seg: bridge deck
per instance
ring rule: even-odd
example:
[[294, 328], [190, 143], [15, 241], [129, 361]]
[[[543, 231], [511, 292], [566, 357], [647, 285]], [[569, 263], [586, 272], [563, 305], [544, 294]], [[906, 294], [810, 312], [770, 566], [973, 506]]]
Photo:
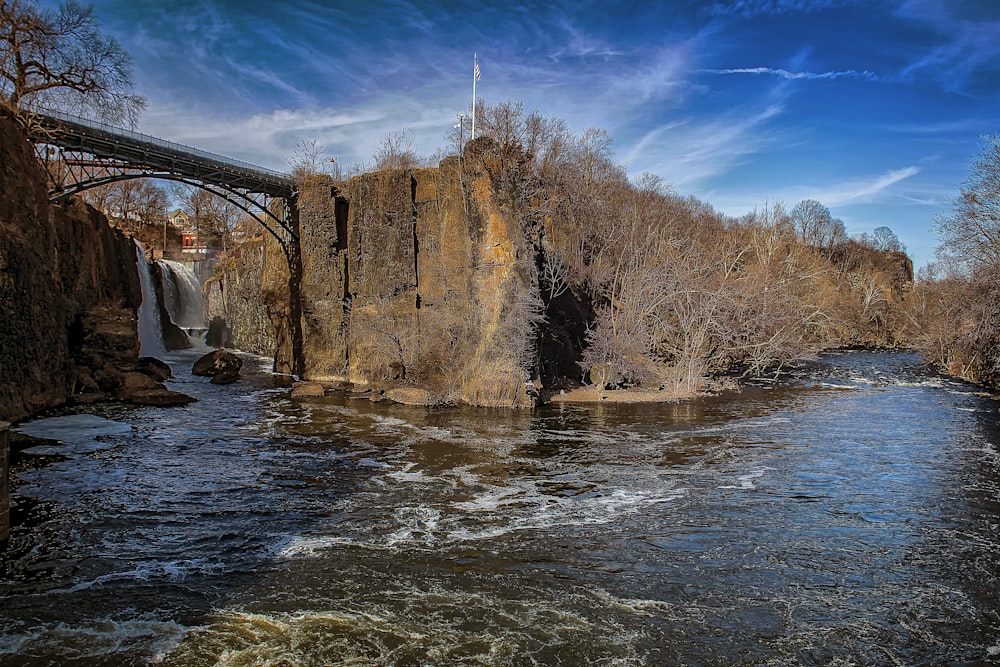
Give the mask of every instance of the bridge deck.
[[276, 197], [292, 198], [294, 185], [289, 175], [219, 155], [154, 137], [53, 111], [48, 111], [44, 114], [34, 114], [29, 134], [32, 141], [57, 145], [64, 150], [85, 152], [104, 159], [116, 160], [155, 172], [181, 176], [249, 193], [256, 193]]

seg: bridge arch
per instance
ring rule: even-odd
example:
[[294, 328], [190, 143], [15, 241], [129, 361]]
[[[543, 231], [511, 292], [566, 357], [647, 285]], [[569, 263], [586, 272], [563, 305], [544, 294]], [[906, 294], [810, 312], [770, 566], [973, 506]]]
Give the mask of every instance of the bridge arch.
[[[101, 185], [139, 178], [154, 178], [184, 183], [204, 190], [221, 197], [249, 215], [274, 237], [288, 254], [297, 242], [296, 207], [297, 192], [289, 175], [209, 152], [120, 128], [58, 112], [48, 111], [30, 115], [27, 124], [28, 134], [46, 168], [49, 179], [49, 199], [54, 202]], [[278, 211], [273, 210], [275, 199], [283, 202]]]
[[[269, 203], [267, 195], [260, 195], [262, 199], [248, 195], [240, 191], [171, 173], [142, 172], [132, 168], [129, 172], [117, 174], [111, 173], [70, 184], [54, 185], [50, 176], [49, 199], [53, 203], [61, 201], [90, 189], [117, 182], [146, 178], [174, 181], [204, 190], [234, 205], [257, 222], [284, 247], [294, 235], [288, 219], [289, 213], [289, 206], [285, 198], [272, 197]], [[276, 214], [272, 209], [274, 201], [282, 202], [280, 213]]]

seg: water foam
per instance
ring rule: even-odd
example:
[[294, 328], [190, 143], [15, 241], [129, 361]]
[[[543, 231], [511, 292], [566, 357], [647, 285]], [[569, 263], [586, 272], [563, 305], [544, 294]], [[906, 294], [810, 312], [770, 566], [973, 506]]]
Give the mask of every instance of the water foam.
[[172, 620], [160, 619], [148, 613], [134, 618], [111, 618], [97, 619], [86, 625], [73, 625], [63, 622], [39, 625], [26, 632], [4, 633], [0, 638], [0, 656], [15, 656], [21, 661], [38, 658], [38, 664], [69, 664], [89, 659], [106, 659], [114, 655], [116, 665], [126, 656], [143, 657], [142, 662], [158, 663], [181, 643], [189, 629]]
[[164, 581], [175, 582], [182, 581], [192, 574], [207, 574], [225, 571], [226, 564], [202, 558], [142, 563], [131, 570], [107, 573], [88, 580], [79, 582], [68, 588], [53, 590], [49, 593], [58, 594], [75, 593], [118, 581]]
[[440, 664], [593, 664], [593, 656], [601, 656], [600, 665], [639, 665], [647, 662], [637, 647], [640, 634], [619, 621], [621, 610], [586, 592], [564, 592], [555, 597], [543, 589], [460, 591], [433, 586], [426, 589], [404, 588], [389, 585], [372, 597], [351, 591], [336, 608], [290, 611], [221, 610], [203, 627], [192, 630], [185, 639], [164, 661], [167, 665], [184, 665], [196, 662], [217, 665], [342, 664], [347, 665]]

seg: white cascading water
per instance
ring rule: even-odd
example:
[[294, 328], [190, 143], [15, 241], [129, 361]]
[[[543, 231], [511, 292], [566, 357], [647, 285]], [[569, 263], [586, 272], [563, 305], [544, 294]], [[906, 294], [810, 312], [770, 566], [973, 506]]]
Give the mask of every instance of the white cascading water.
[[172, 322], [187, 333], [193, 343], [198, 344], [207, 329], [204, 316], [202, 286], [196, 275], [182, 263], [169, 260], [158, 260], [161, 268], [163, 301]]
[[156, 300], [156, 292], [149, 263], [148, 264], [142, 244], [136, 241], [136, 252], [142, 299], [138, 314], [138, 334], [140, 345], [140, 355], [161, 358], [165, 355], [165, 349], [159, 317], [159, 310]]

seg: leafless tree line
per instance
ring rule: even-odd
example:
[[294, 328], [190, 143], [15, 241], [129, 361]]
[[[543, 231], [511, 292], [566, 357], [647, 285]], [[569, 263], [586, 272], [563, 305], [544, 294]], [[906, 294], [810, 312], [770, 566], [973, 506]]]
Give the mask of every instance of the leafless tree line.
[[848, 239], [843, 223], [818, 201], [806, 200], [787, 211], [777, 203], [739, 219], [726, 218], [698, 199], [678, 195], [658, 177], [646, 173], [630, 183], [623, 168], [612, 160], [611, 140], [602, 130], [590, 129], [576, 137], [563, 122], [534, 113], [525, 114], [520, 104], [508, 102], [484, 107], [480, 112], [482, 135], [495, 143], [500, 165], [518, 185], [507, 190], [524, 192], [520, 200], [538, 221], [535, 241], [540, 255], [538, 283], [545, 303], [569, 293], [589, 304], [593, 315], [581, 361], [583, 374], [599, 385], [669, 387], [685, 392], [699, 391], [719, 375], [757, 373], [835, 345], [899, 345], [905, 317], [901, 306], [908, 288], [905, 253], [896, 236], [885, 226], [869, 237]]
[[937, 218], [936, 227], [941, 243], [937, 251], [937, 261], [923, 270], [911, 299], [910, 316], [915, 328], [914, 342], [929, 360], [945, 371], [993, 388], [1000, 388], [1000, 135], [982, 137], [982, 150], [970, 166], [969, 173], [949, 211]]

